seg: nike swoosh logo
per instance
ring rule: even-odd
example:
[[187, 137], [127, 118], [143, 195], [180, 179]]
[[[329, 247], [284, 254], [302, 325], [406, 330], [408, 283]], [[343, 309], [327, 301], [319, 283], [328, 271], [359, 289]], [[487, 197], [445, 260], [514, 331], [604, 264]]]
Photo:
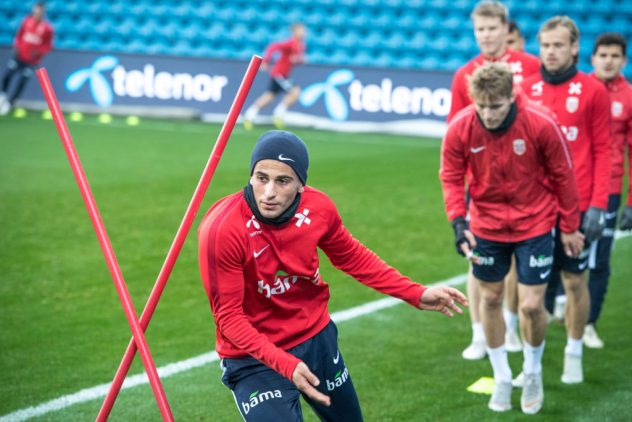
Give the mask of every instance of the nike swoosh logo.
[[265, 246], [265, 247], [258, 251], [255, 251], [253, 254], [255, 259], [259, 257], [270, 245], [269, 244]]
[[336, 357], [333, 358], [333, 362], [334, 364], [338, 364], [340, 356], [339, 350], [338, 349]]
[[278, 159], [282, 161], [290, 161], [294, 162], [294, 160], [290, 158], [286, 157], [283, 156], [283, 154], [279, 154]]
[[482, 147], [475, 147], [477, 148], [472, 147], [471, 150], [471, 152], [475, 154], [480, 152], [484, 150], [487, 147], [483, 146], [480, 146]]
[[580, 264], [578, 264], [578, 268], [581, 272], [582, 271], [587, 268], [588, 262], [586, 262], [588, 261], [584, 262]]
[[547, 278], [551, 271], [551, 269], [549, 269], [549, 270], [543, 273], [539, 273], [541, 274], [539, 275], [542, 280], [545, 280], [543, 279]]
[[605, 218], [609, 220], [615, 218], [617, 214], [616, 212], [610, 212], [612, 213], [607, 213], [605, 214]]

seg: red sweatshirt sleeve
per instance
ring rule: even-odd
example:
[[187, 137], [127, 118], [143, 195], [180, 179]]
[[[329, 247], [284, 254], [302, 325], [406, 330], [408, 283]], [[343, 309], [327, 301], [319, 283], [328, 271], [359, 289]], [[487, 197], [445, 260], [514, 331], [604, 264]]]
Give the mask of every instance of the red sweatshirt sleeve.
[[595, 84], [596, 88], [593, 99], [590, 103], [591, 111], [590, 116], [591, 134], [593, 158], [593, 190], [590, 203], [590, 206], [607, 209], [611, 172], [610, 142], [611, 130], [610, 99], [606, 90], [601, 84]]
[[449, 221], [453, 221], [456, 217], [465, 217], [467, 213], [465, 199], [465, 178], [467, 165], [463, 150], [462, 142], [458, 135], [456, 126], [452, 123], [448, 128], [442, 143], [439, 176], [441, 181], [445, 205], [447, 216]]
[[330, 231], [319, 241], [319, 246], [327, 255], [334, 266], [355, 278], [362, 283], [380, 292], [400, 299], [417, 308], [422, 295], [426, 288], [422, 285], [414, 282], [387, 264], [373, 252], [352, 236], [342, 223], [340, 216], [334, 206]]
[[574, 176], [572, 160], [565, 138], [556, 122], [549, 116], [536, 112], [543, 117], [548, 124], [545, 124], [540, 127], [540, 132], [538, 139], [542, 148], [544, 161], [552, 181], [558, 202], [560, 218], [560, 230], [565, 233], [571, 233], [577, 230], [580, 224], [580, 216], [579, 197]]
[[292, 373], [301, 360], [273, 344], [265, 335], [259, 332], [249, 321], [244, 312], [244, 276], [243, 267], [246, 255], [245, 246], [246, 242], [228, 228], [223, 226], [221, 218], [205, 220], [200, 230], [200, 260], [202, 276], [211, 304], [217, 327], [224, 337], [234, 345], [292, 381]]
[[467, 90], [465, 72], [463, 67], [462, 67], [456, 71], [453, 78], [451, 89], [451, 107], [447, 119], [448, 124], [456, 114], [471, 103]]
[[14, 40], [14, 48], [19, 51], [21, 50], [22, 39], [26, 21], [27, 21], [28, 17], [21, 22], [20, 26], [17, 31]]
[[272, 55], [278, 51], [291, 50], [292, 40], [290, 40], [275, 42], [271, 43], [266, 49], [263, 59], [263, 63], [269, 63]]
[[50, 52], [52, 48], [53, 30], [51, 26], [47, 24], [47, 29], [44, 34], [43, 37], [43, 42], [38, 48], [39, 57], [42, 58], [42, 57]]

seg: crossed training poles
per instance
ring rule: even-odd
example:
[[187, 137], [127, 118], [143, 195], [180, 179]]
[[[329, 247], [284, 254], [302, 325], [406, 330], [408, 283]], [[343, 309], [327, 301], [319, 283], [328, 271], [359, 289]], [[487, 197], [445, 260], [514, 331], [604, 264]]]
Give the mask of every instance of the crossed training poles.
[[252, 85], [262, 61], [261, 57], [254, 55], [250, 62], [204, 170], [170, 248], [139, 320], [130, 296], [105, 227], [63, 115], [61, 109], [45, 68], [38, 69], [37, 75], [68, 159], [91, 220], [132, 333], [132, 338], [129, 343], [109, 390], [97, 417], [97, 421], [106, 421], [109, 415], [138, 348], [140, 356], [163, 419], [170, 422], [174, 419], [144, 335], [184, 243], [194, 221], [202, 201]]

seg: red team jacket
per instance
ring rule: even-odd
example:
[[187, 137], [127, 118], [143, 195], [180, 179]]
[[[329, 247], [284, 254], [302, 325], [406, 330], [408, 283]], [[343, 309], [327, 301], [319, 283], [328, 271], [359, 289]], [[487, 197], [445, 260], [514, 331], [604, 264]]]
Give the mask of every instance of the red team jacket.
[[[608, 91], [611, 104], [612, 132], [611, 145], [611, 152], [612, 167], [610, 189], [610, 194], [620, 194], [622, 191], [622, 180], [624, 172], [625, 152], [627, 145], [628, 158], [628, 162], [632, 164], [632, 85], [621, 75], [611, 82], [604, 83], [597, 78], [594, 73], [592, 75], [598, 82], [603, 83]], [[629, 165], [629, 169], [628, 198], [627, 205], [632, 206], [632, 172], [632, 165]]]
[[545, 106], [554, 113], [567, 139], [573, 161], [575, 178], [580, 200], [580, 210], [585, 211], [591, 206], [607, 209], [611, 170], [610, 149], [610, 103], [607, 91], [603, 85], [585, 73], [579, 72], [569, 80], [556, 85], [544, 82], [540, 72], [524, 80], [522, 87], [526, 95], [536, 102]]
[[465, 217], [467, 212], [464, 183], [467, 176], [471, 198], [469, 207], [470, 217], [470, 230], [479, 237], [498, 242], [517, 242], [549, 232], [555, 225], [559, 206], [561, 231], [568, 233], [575, 231], [579, 226], [579, 212], [577, 192], [573, 176], [572, 161], [562, 133], [551, 114], [545, 109], [521, 97], [516, 97], [517, 111], [514, 123], [504, 133], [492, 133], [483, 126], [478, 117], [474, 105], [469, 106], [457, 114], [449, 125], [442, 144], [440, 175], [448, 219], [451, 221], [458, 217]]
[[480, 55], [471, 60], [456, 71], [453, 78], [451, 87], [452, 99], [450, 111], [447, 118], [448, 124], [456, 114], [456, 113], [472, 103], [468, 93], [468, 80], [470, 75], [479, 67], [486, 63], [498, 61], [507, 63], [510, 67], [514, 75], [514, 85], [518, 86], [522, 82], [524, 78], [538, 72], [540, 67], [540, 63], [537, 57], [527, 53], [515, 51], [507, 49], [505, 53], [499, 58], [490, 58]]
[[284, 78], [288, 78], [294, 65], [299, 64], [304, 62], [305, 44], [301, 41], [292, 38], [287, 40], [270, 44], [264, 54], [263, 63], [269, 63], [274, 53], [279, 52], [280, 56], [275, 63], [270, 72], [270, 76], [275, 77], [280, 76]]
[[250, 355], [291, 380], [292, 374], [299, 360], [285, 351], [311, 338], [324, 328], [330, 320], [328, 310], [329, 288], [319, 272], [319, 259], [317, 248], [322, 249], [337, 268], [349, 274], [364, 284], [417, 306], [425, 287], [413, 282], [389, 266], [352, 236], [344, 226], [333, 202], [324, 193], [306, 186], [295, 217], [284, 225], [276, 226], [258, 223], [240, 191], [217, 202], [205, 216], [199, 229], [199, 259], [203, 284], [209, 299], [216, 324], [216, 349], [220, 357], [241, 357]]
[[31, 16], [27, 16], [23, 21], [17, 32], [14, 43], [18, 59], [23, 62], [35, 65], [39, 63], [45, 54], [47, 54], [52, 48], [53, 28], [47, 21], [43, 20], [37, 21]]

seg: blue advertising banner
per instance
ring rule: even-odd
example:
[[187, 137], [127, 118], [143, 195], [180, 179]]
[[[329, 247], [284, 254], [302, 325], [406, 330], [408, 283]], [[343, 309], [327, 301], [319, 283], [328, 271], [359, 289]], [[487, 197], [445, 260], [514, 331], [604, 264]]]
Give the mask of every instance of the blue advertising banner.
[[[55, 50], [43, 61], [61, 103], [83, 104], [107, 109], [118, 106], [163, 107], [178, 107], [192, 109], [202, 114], [227, 112], [247, 66], [246, 62], [240, 61], [91, 52], [68, 50]], [[295, 68], [292, 78], [302, 89], [300, 100], [291, 111], [337, 122], [352, 122], [356, 121], [381, 122], [423, 119], [444, 122], [450, 107], [450, 86], [452, 74], [448, 72], [410, 71], [390, 69], [324, 66], [308, 64]], [[269, 86], [269, 75], [261, 71], [256, 80], [246, 106]], [[22, 96], [23, 100], [44, 101], [37, 81], [32, 80]], [[10, 47], [0, 47], [0, 63], [5, 64], [12, 53]]]

